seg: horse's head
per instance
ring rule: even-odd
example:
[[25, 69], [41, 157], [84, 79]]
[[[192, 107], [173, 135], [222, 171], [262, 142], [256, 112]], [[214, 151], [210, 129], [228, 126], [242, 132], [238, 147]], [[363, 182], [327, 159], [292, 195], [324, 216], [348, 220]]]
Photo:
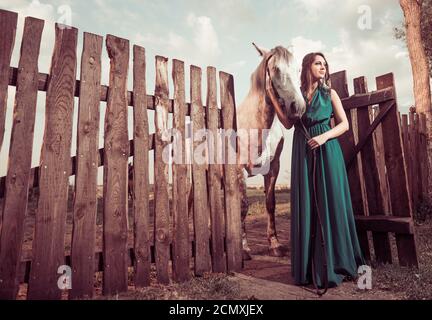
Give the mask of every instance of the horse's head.
[[295, 121], [302, 116], [306, 109], [305, 101], [300, 91], [299, 73], [299, 69], [295, 62], [292, 54], [289, 50], [282, 46], [278, 46], [270, 50], [263, 49], [253, 44], [263, 59], [257, 70], [256, 76], [261, 79], [257, 79], [257, 82], [262, 89], [265, 95], [267, 95], [265, 88], [269, 81], [273, 87], [280, 105], [289, 119]]

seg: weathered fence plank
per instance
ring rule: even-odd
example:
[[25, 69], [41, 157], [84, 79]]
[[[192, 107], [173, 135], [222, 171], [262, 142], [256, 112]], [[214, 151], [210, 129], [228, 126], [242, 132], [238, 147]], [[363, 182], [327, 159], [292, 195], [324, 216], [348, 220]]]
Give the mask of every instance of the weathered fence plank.
[[[379, 192], [379, 183], [378, 170], [375, 156], [374, 139], [374, 135], [365, 143], [361, 153], [362, 169], [361, 175], [364, 177], [368, 209], [368, 214], [374, 215], [381, 211], [383, 213], [382, 201], [382, 196]], [[371, 122], [369, 117], [371, 106], [367, 108], [361, 108], [357, 109], [358, 133], [360, 142], [363, 138]], [[367, 232], [363, 231], [358, 233], [359, 239], [364, 255], [367, 260], [371, 260]], [[354, 90], [355, 94], [368, 93], [366, 78], [365, 77], [354, 78]], [[383, 237], [384, 244], [387, 244], [389, 239], [385, 237], [385, 234], [374, 234], [374, 239], [375, 252], [381, 252], [381, 241], [378, 241], [377, 237]], [[382, 254], [378, 254], [378, 256], [382, 256]]]
[[[46, 92], [48, 84], [48, 74], [43, 73], [39, 73], [38, 78], [38, 91]], [[9, 86], [16, 86], [17, 77], [18, 69], [14, 67], [9, 67]], [[151, 110], [155, 110], [157, 105], [157, 101], [153, 95], [146, 95], [146, 101], [147, 109]], [[100, 90], [100, 101], [105, 102], [107, 101], [109, 87], [105, 85], [101, 85]], [[133, 91], [127, 91], [127, 102], [128, 106], [133, 106]], [[169, 98], [168, 106], [168, 110], [171, 114], [174, 109], [174, 100]], [[79, 93], [80, 81], [76, 79], [76, 88], [74, 94], [75, 97], [79, 97]], [[190, 116], [190, 103], [186, 103], [186, 116]]]
[[[364, 182], [361, 178], [360, 172], [362, 171], [362, 164], [360, 160], [360, 154], [358, 154], [353, 164], [348, 168], [347, 173], [351, 191], [352, 206], [355, 214], [365, 215], [367, 211], [366, 193], [365, 191]], [[349, 124], [349, 130], [339, 137], [338, 141], [340, 142], [344, 155], [346, 161], [356, 142], [355, 135], [354, 133], [357, 129], [357, 110], [354, 109], [345, 111]], [[349, 96], [346, 73], [344, 70], [336, 73], [331, 74], [331, 79], [332, 87], [338, 94], [340, 98], [345, 98]]]
[[413, 208], [416, 208], [418, 203], [420, 199], [421, 191], [421, 181], [419, 178], [421, 174], [419, 170], [420, 166], [419, 161], [419, 147], [418, 149], [419, 139], [418, 131], [419, 121], [418, 114], [414, 113], [410, 113], [410, 134], [411, 140], [410, 145], [411, 143], [411, 163], [410, 161], [411, 168], [411, 172], [413, 179], [413, 188], [412, 192], [413, 198]]
[[[383, 138], [382, 124], [379, 123], [374, 132], [374, 136], [375, 154], [380, 184], [379, 185], [381, 194], [382, 194], [384, 202], [383, 201], [385, 215], [391, 213], [391, 204], [389, 192], [390, 192], [388, 183], [388, 179], [385, 166], [385, 162]], [[372, 110], [371, 114], [374, 120], [379, 117], [378, 115], [382, 109], [386, 106], [386, 102], [382, 102], [376, 110]]]
[[[233, 76], [224, 72], [219, 72], [221, 110], [223, 127], [225, 131], [224, 138], [224, 180], [225, 212], [225, 241], [226, 245], [227, 271], [239, 271], [242, 267], [241, 222], [239, 185], [238, 179], [236, 158], [238, 143], [235, 134], [231, 138], [229, 135], [229, 130], [237, 131], [236, 122], [235, 102], [234, 89], [234, 81]], [[233, 157], [234, 163], [231, 162]]]
[[428, 162], [427, 157], [427, 143], [426, 120], [426, 114], [419, 114], [418, 137], [419, 135], [418, 142], [418, 150], [419, 150], [418, 154], [419, 158], [415, 161], [418, 161], [420, 169], [420, 173], [418, 177], [420, 184], [421, 189], [420, 197], [420, 201], [424, 201], [427, 194], [427, 179], [428, 175], [427, 162]]
[[59, 267], [65, 264], [64, 257], [64, 242], [68, 193], [68, 173], [70, 169], [70, 160], [74, 99], [76, 72], [77, 29], [56, 23], [55, 27], [56, 35], [47, 91], [44, 138], [41, 152], [40, 169], [40, 180], [39, 184], [40, 194], [36, 216], [35, 233], [33, 244], [33, 260], [28, 289], [28, 299], [59, 299], [61, 294], [57, 282], [59, 276], [57, 272]]
[[356, 93], [348, 97], [342, 98], [341, 97], [341, 101], [343, 105], [345, 110], [368, 108], [371, 112], [371, 106], [378, 103], [381, 103], [395, 99], [393, 90], [390, 88], [383, 88], [385, 89], [377, 90], [372, 92]]
[[[38, 64], [42, 32], [44, 25], [44, 21], [26, 16], [23, 37], [21, 45], [21, 54], [19, 63], [15, 102], [13, 114], [12, 134], [11, 135], [5, 196], [3, 207], [3, 226], [0, 221], [0, 299], [16, 299], [19, 283], [17, 277], [20, 263], [24, 230], [24, 220], [27, 213], [28, 189], [31, 164], [37, 98]], [[0, 25], [3, 24], [2, 11], [0, 11]]]
[[170, 137], [168, 133], [168, 115], [169, 99], [168, 74], [167, 65], [168, 59], [160, 56], [156, 56], [156, 74], [155, 97], [157, 101], [155, 117], [155, 158], [154, 175], [155, 179], [154, 184], [155, 219], [154, 230], [157, 280], [163, 284], [169, 284], [170, 235], [169, 232], [169, 217], [170, 213], [169, 202], [169, 197], [168, 164], [163, 158], [163, 150], [166, 149], [170, 141]]
[[[371, 216], [386, 214], [386, 209], [384, 195], [380, 190], [382, 190], [382, 185], [387, 183], [379, 178], [383, 177], [379, 173], [379, 159], [376, 157], [377, 153], [377, 138], [375, 134], [373, 134], [371, 139], [368, 140], [364, 146], [361, 154], [362, 158], [363, 170], [362, 175], [365, 177], [366, 191], [368, 203], [368, 211]], [[377, 262], [386, 263], [391, 263], [391, 255], [389, 235], [387, 233], [379, 232], [372, 232], [375, 257]], [[371, 123], [370, 118], [370, 110], [362, 108], [358, 110], [359, 132], [359, 138], [362, 139]], [[354, 80], [354, 88], [356, 93], [363, 93], [368, 92], [366, 80], [363, 76]]]
[[411, 189], [412, 191], [412, 178], [410, 170], [410, 163], [411, 155], [409, 141], [409, 130], [408, 119], [408, 115], [404, 114], [400, 116], [400, 112], [399, 115], [401, 119], [401, 126], [403, 142], [404, 151], [405, 159], [407, 166], [407, 172], [408, 184], [409, 188], [408, 189], [411, 195], [411, 201], [413, 201], [412, 194]]
[[219, 115], [217, 103], [217, 94], [216, 69], [212, 67], [207, 67], [207, 91], [206, 112], [207, 126], [209, 133], [209, 137], [212, 137], [208, 140], [209, 146], [209, 160], [210, 160], [207, 183], [209, 188], [210, 207], [211, 227], [211, 234], [212, 264], [213, 272], [224, 272], [226, 269], [226, 260], [224, 257], [224, 231], [223, 208], [221, 194], [221, 173], [220, 166], [217, 161], [218, 153], [220, 147], [218, 141]]
[[190, 279], [190, 269], [189, 265], [190, 251], [188, 212], [188, 204], [187, 171], [185, 143], [185, 119], [186, 113], [185, 90], [185, 81], [184, 62], [174, 59], [173, 62], [172, 76], [174, 85], [174, 126], [176, 133], [174, 140], [174, 151], [173, 155], [174, 159], [173, 168], [173, 212], [174, 216], [173, 227], [173, 278], [177, 281], [181, 282]]
[[150, 226], [149, 203], [149, 128], [146, 104], [146, 66], [145, 49], [135, 45], [133, 48], [134, 52], [133, 77], [133, 101], [134, 107], [133, 111], [134, 119], [134, 135], [133, 186], [133, 205], [134, 227], [134, 252], [135, 256], [134, 265], [135, 269], [134, 282], [136, 287], [141, 287], [150, 285], [150, 269], [151, 259], [149, 231]]
[[[17, 13], [4, 10], [0, 10], [0, 29], [2, 34], [0, 38], [0, 148], [1, 150], [4, 137], [5, 127], [5, 121], [7, 105], [8, 86], [9, 78], [9, 71], [13, 48], [15, 43], [15, 39], [17, 24], [17, 20], [18, 16]], [[0, 227], [1, 225], [1, 216], [0, 218]]]
[[84, 33], [83, 51], [81, 59], [80, 92], [78, 118], [76, 172], [72, 240], [71, 258], [73, 286], [70, 292], [70, 298], [92, 297], [94, 285], [95, 242], [96, 232], [97, 198], [97, 171], [99, 136], [99, 121], [100, 117], [99, 104], [99, 98], [97, 94], [101, 79], [101, 60], [103, 37], [88, 33]]
[[195, 66], [191, 66], [190, 74], [191, 104], [191, 118], [193, 125], [193, 131], [192, 176], [193, 189], [194, 211], [195, 251], [195, 274], [200, 275], [211, 270], [210, 249], [209, 245], [210, 237], [210, 232], [209, 227], [210, 219], [206, 175], [206, 167], [208, 159], [208, 150], [205, 128], [204, 110], [201, 97], [201, 69]]
[[127, 81], [129, 57], [129, 41], [107, 34], [106, 45], [110, 61], [110, 74], [109, 85], [110, 89], [108, 93], [107, 108], [105, 116], [104, 139], [104, 172], [103, 213], [104, 217], [103, 238], [104, 263], [103, 284], [103, 294], [114, 294], [127, 290], [127, 264], [126, 260], [128, 227], [127, 213], [128, 209], [127, 195], [128, 177], [128, 149], [127, 104]]
[[[382, 122], [382, 130], [384, 138], [385, 158], [390, 191], [390, 195], [392, 212], [393, 216], [406, 216], [413, 217], [412, 205], [408, 187], [407, 171], [404, 153], [402, 147], [402, 140], [399, 120], [397, 114], [397, 106], [395, 102], [395, 105]], [[414, 235], [396, 234], [396, 241], [398, 249], [398, 254], [400, 265], [407, 266], [418, 266]], [[389, 73], [376, 78], [377, 89], [389, 87], [394, 87], [393, 73]]]

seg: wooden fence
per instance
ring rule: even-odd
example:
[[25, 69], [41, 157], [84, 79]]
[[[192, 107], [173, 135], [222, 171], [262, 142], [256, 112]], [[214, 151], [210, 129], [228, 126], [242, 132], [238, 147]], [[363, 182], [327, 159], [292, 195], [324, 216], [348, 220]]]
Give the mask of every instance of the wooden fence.
[[406, 156], [408, 171], [408, 180], [411, 193], [411, 198], [413, 202], [413, 208], [415, 209], [425, 200], [424, 196], [427, 192], [428, 175], [427, 162], [427, 144], [426, 121], [426, 114], [418, 114], [414, 112], [410, 112], [409, 114], [401, 114], [401, 125], [404, 148], [404, 152]]
[[[376, 77], [377, 90], [369, 93], [365, 77], [354, 78], [354, 88], [355, 94], [350, 96], [348, 90], [346, 72], [342, 71], [331, 75], [332, 86], [338, 93], [341, 98], [350, 123], [350, 130], [341, 136], [339, 140], [344, 154], [351, 191], [352, 201], [360, 243], [366, 259], [370, 261], [375, 259], [378, 263], [392, 263], [393, 259], [390, 233], [394, 234], [398, 258], [400, 265], [409, 266], [418, 266], [413, 221], [413, 205], [409, 177], [416, 183], [418, 176], [411, 175], [407, 165], [409, 161], [420, 163], [419, 158], [408, 158], [403, 142], [402, 127], [399, 118], [393, 75], [392, 73]], [[373, 112], [372, 106], [378, 106], [379, 113]]]
[[[185, 70], [183, 61], [173, 60], [172, 76], [174, 85], [174, 99], [169, 99], [168, 58], [156, 56], [156, 80], [154, 96], [148, 95], [146, 89], [146, 60], [144, 48], [133, 45], [133, 91], [127, 91], [129, 56], [129, 41], [112, 35], [106, 35], [106, 49], [110, 58], [109, 86], [101, 85], [101, 57], [104, 39], [100, 36], [84, 32], [80, 79], [76, 81], [78, 29], [59, 24], [55, 25], [55, 45], [49, 74], [39, 73], [38, 60], [44, 21], [27, 16], [25, 22], [18, 69], [10, 65], [17, 24], [17, 13], [0, 10], [0, 141], [3, 141], [8, 86], [16, 86], [13, 123], [10, 144], [7, 175], [0, 180], [3, 209], [0, 222], [0, 299], [15, 299], [22, 283], [28, 283], [27, 299], [49, 299], [90, 297], [94, 294], [95, 272], [102, 272], [103, 294], [113, 294], [127, 290], [131, 278], [136, 287], [149, 286], [152, 262], [156, 271], [157, 282], [185, 281], [194, 273], [236, 271], [242, 267], [240, 218], [240, 201], [235, 163], [224, 165], [222, 176], [217, 165], [193, 162], [190, 182], [186, 163], [170, 164], [163, 160], [163, 150], [171, 142], [163, 137], [168, 127], [168, 113], [173, 113], [174, 126], [185, 138], [185, 118], [190, 115], [194, 130], [206, 128], [213, 132], [219, 128], [236, 130], [233, 76], [219, 71], [220, 95], [220, 110], [217, 104], [216, 69], [207, 67], [207, 107], [203, 107], [201, 93], [201, 69], [193, 65], [190, 70], [191, 103], [185, 102]], [[44, 136], [39, 167], [31, 168], [32, 147], [38, 91], [46, 91], [46, 106]], [[29, 189], [40, 188], [29, 259], [22, 260], [23, 246]], [[97, 226], [97, 169], [103, 165], [103, 226]], [[62, 265], [71, 266], [72, 287], [68, 294], [58, 288]], [[79, 98], [76, 156], [70, 157], [75, 96]], [[128, 159], [133, 155], [133, 214], [128, 216]], [[107, 101], [104, 128], [104, 148], [98, 149], [100, 101]], [[70, 175], [76, 175], [71, 223], [67, 223], [68, 182]], [[154, 149], [154, 198], [152, 202], [149, 181], [149, 152]], [[146, 109], [154, 110], [156, 133], [150, 134]], [[133, 141], [128, 138], [128, 105], [133, 107]], [[193, 218], [188, 217], [188, 187], [193, 184]], [[169, 184], [169, 166], [173, 171], [173, 184]], [[98, 232], [102, 243], [101, 249], [96, 246]], [[174, 150], [174, 157], [183, 156]], [[233, 146], [226, 143], [225, 150]]]

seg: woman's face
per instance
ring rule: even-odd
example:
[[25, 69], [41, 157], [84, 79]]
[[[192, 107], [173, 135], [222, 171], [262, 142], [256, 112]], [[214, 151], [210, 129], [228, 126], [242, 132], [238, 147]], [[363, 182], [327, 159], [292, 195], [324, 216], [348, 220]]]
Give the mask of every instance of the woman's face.
[[318, 55], [316, 55], [313, 62], [311, 66], [311, 74], [314, 80], [319, 80], [324, 79], [325, 76], [327, 71], [327, 64], [325, 60], [322, 56]]

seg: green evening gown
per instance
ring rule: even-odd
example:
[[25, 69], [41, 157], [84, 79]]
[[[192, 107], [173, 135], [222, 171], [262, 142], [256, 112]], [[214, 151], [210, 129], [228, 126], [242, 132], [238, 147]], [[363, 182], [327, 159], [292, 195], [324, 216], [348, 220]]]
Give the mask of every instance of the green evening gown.
[[[327, 258], [328, 287], [338, 286], [346, 275], [356, 279], [358, 266], [365, 264], [358, 240], [353, 213], [349, 185], [342, 151], [338, 139], [329, 139], [326, 143], [316, 149], [317, 154], [316, 171], [317, 177], [316, 183], [318, 203], [323, 229]], [[312, 152], [307, 144], [307, 140], [300, 130], [299, 124], [295, 124], [292, 152], [291, 177], [291, 251], [292, 273], [295, 284], [300, 285], [312, 284], [311, 251], [311, 211], [313, 207], [311, 191], [312, 191]], [[302, 118], [303, 123], [312, 137], [319, 135], [331, 129], [330, 120], [333, 110], [330, 95], [323, 86], [319, 86], [316, 91]], [[315, 240], [315, 271], [317, 286], [323, 287], [324, 262], [321, 238], [317, 233]]]

